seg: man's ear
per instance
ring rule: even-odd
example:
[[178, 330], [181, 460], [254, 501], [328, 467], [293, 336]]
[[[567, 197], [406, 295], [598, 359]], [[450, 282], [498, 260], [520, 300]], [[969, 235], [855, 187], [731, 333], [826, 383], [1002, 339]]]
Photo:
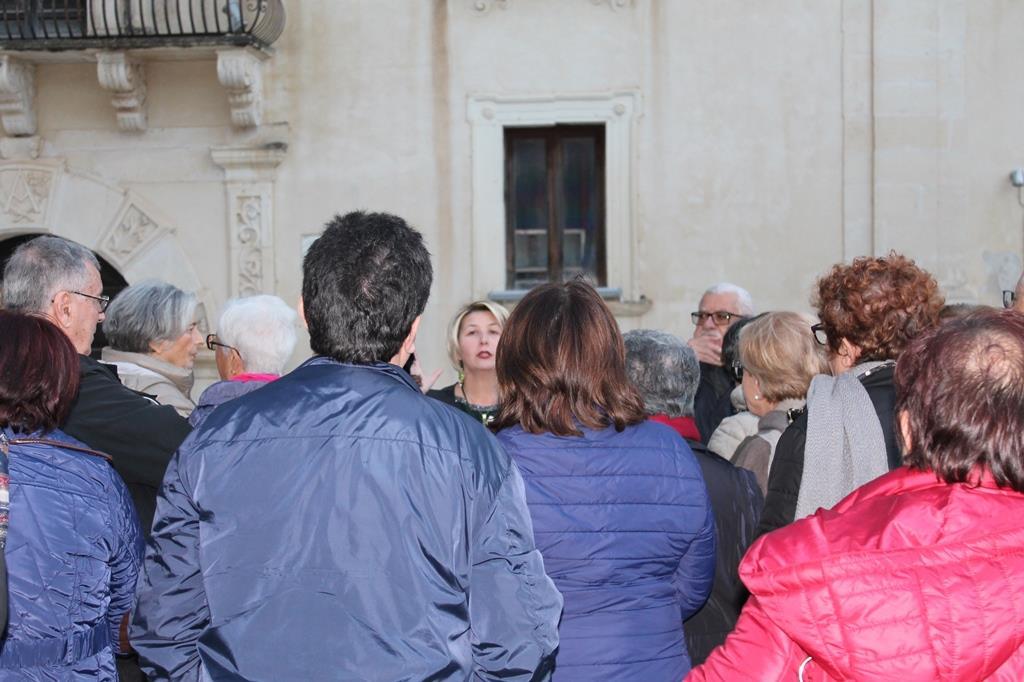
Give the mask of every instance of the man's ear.
[[418, 331], [422, 316], [417, 316], [414, 320], [407, 335], [403, 341], [396, 355], [391, 358], [389, 362], [400, 367], [404, 366], [408, 359], [415, 351], [415, 339]]
[[55, 324], [62, 329], [69, 329], [72, 325], [73, 318], [71, 293], [66, 291], [59, 291], [52, 299], [47, 315]]
[[407, 352], [410, 355], [415, 352], [415, 341], [422, 318], [422, 315], [415, 318], [411, 326], [410, 331], [403, 343], [403, 350]]
[[306, 319], [304, 308], [304, 301], [302, 296], [300, 294], [297, 304], [297, 312], [300, 319], [304, 328], [308, 330], [308, 323]]

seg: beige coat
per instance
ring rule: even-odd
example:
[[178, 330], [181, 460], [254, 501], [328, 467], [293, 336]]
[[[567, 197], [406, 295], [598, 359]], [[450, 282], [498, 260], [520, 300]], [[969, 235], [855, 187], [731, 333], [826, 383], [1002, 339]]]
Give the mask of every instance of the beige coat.
[[106, 346], [102, 351], [101, 360], [116, 367], [121, 383], [131, 389], [154, 397], [161, 404], [173, 406], [181, 416], [187, 418], [196, 406], [190, 398], [190, 393], [194, 380], [193, 371], [168, 363], [148, 354], [120, 351]]

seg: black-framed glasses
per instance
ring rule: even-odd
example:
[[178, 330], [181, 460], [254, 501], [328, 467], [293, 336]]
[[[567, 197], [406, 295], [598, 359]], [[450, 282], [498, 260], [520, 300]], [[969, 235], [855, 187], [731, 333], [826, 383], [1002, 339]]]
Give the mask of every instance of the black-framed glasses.
[[96, 301], [98, 305], [100, 312], [105, 313], [111, 301], [110, 297], [102, 294], [98, 296], [87, 294], [86, 293], [74, 290], [66, 290], [70, 293], [78, 295]]
[[811, 326], [811, 330], [816, 342], [820, 345], [824, 346], [828, 344], [828, 335], [822, 322]]
[[216, 347], [222, 347], [236, 352], [241, 358], [241, 355], [237, 348], [218, 341], [217, 333], [211, 333], [207, 335], [205, 340], [207, 348], [212, 351], [216, 350]]
[[746, 316], [726, 311], [698, 311], [691, 313], [691, 319], [693, 324], [698, 326], [708, 319], [711, 318], [716, 326], [727, 326], [734, 318], [739, 319], [745, 318]]
[[1015, 291], [1011, 290], [1002, 290], [1002, 297], [1003, 307], [1007, 309], [1011, 308], [1015, 305], [1016, 297]]
[[741, 383], [743, 379], [744, 366], [738, 361], [732, 363], [730, 369], [733, 377], [737, 383]]

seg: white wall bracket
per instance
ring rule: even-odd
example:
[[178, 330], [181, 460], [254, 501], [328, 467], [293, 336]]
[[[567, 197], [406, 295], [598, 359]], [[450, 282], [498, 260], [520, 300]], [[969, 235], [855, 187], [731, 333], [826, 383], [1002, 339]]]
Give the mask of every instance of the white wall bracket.
[[36, 134], [37, 122], [35, 103], [35, 68], [32, 64], [8, 55], [1, 55], [0, 60], [0, 119], [7, 134], [12, 137], [31, 136]]
[[98, 79], [101, 87], [113, 93], [112, 104], [115, 110], [119, 129], [128, 132], [141, 132], [146, 130], [147, 124], [145, 107], [146, 99], [146, 86], [144, 68], [140, 62], [130, 59], [124, 51], [116, 52], [101, 52], [97, 54], [97, 65]]
[[232, 123], [237, 128], [250, 128], [259, 126], [262, 121], [262, 61], [266, 57], [257, 51], [245, 48], [217, 50], [217, 72], [220, 83], [227, 91]]

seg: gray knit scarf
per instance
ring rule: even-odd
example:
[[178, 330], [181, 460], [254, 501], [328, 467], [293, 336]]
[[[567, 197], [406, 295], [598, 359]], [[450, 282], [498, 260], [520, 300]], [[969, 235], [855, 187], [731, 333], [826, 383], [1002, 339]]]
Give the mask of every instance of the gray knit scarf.
[[821, 375], [812, 379], [807, 396], [808, 419], [803, 474], [797, 500], [796, 519], [811, 515], [819, 508], [830, 508], [855, 489], [888, 471], [885, 441], [877, 414], [867, 392], [859, 378], [886, 362], [865, 362], [836, 377]]

